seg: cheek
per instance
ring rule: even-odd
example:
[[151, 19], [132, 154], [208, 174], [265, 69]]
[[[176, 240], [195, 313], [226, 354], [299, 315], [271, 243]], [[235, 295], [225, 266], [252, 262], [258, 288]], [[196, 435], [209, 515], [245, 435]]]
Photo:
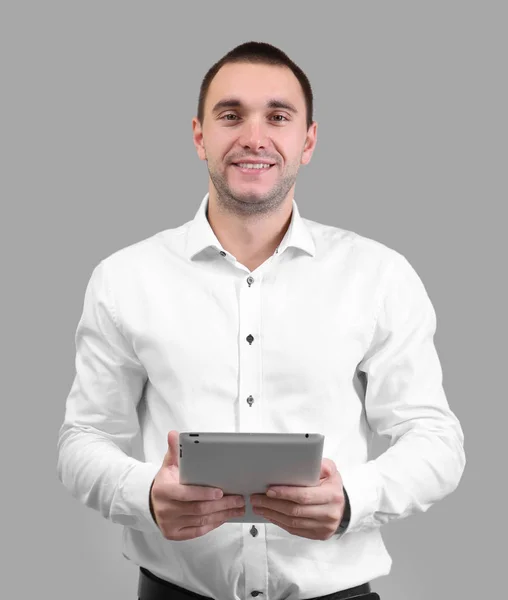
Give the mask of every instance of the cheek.
[[301, 135], [289, 134], [285, 136], [281, 136], [276, 146], [277, 150], [282, 157], [285, 163], [293, 165], [299, 165], [304, 148], [305, 141], [302, 141]]
[[217, 131], [208, 131], [206, 136], [204, 136], [203, 143], [206, 152], [208, 156], [213, 162], [218, 163], [224, 161], [227, 154], [231, 151], [232, 143], [231, 136], [225, 135], [221, 129]]

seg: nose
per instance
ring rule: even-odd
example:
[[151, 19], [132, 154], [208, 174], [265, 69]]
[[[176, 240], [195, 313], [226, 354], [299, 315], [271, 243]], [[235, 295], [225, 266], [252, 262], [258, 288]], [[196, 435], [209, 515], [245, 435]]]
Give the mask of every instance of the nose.
[[247, 148], [254, 151], [258, 151], [260, 149], [266, 148], [267, 144], [266, 131], [263, 123], [256, 119], [248, 120], [243, 124], [238, 141], [243, 148]]

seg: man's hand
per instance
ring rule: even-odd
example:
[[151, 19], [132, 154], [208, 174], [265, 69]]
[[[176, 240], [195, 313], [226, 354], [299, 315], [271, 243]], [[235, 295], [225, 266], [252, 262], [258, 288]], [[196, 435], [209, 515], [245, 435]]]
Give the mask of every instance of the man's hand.
[[[150, 508], [155, 522], [166, 539], [175, 541], [190, 540], [202, 536], [225, 523], [230, 519], [245, 514], [244, 499], [242, 495], [228, 495], [224, 496], [222, 490], [207, 486], [185, 485], [179, 483], [179, 432], [172, 429], [168, 434], [168, 448], [161, 467], [153, 480], [150, 492]], [[215, 491], [220, 492], [221, 498], [214, 497]]]
[[292, 534], [316, 540], [327, 540], [335, 534], [343, 516], [345, 505], [345, 501], [342, 480], [335, 464], [331, 459], [325, 458], [322, 461], [319, 485], [311, 487], [293, 486], [271, 486], [267, 492], [273, 490], [277, 493], [276, 497], [271, 497], [264, 494], [252, 494], [250, 498], [254, 513], [258, 514]]

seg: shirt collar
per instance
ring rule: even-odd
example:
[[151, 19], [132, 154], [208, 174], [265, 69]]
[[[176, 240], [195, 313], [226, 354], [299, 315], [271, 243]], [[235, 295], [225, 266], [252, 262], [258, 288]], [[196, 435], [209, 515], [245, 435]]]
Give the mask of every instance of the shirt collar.
[[[201, 203], [194, 218], [190, 223], [187, 235], [186, 248], [186, 256], [191, 260], [195, 258], [201, 252], [209, 248], [213, 248], [220, 252], [225, 251], [212, 229], [207, 218], [207, 212], [209, 193], [207, 193]], [[308, 228], [301, 217], [295, 200], [293, 198], [291, 220], [287, 231], [276, 252], [280, 254], [287, 248], [292, 247], [299, 248], [313, 257], [315, 254], [315, 244], [311, 234]]]

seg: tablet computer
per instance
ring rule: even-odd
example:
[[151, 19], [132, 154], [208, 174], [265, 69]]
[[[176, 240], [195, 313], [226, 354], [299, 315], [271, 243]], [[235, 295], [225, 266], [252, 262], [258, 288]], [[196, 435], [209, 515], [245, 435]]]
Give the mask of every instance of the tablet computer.
[[230, 518], [227, 522], [268, 523], [267, 519], [253, 513], [249, 495], [257, 493], [265, 493], [271, 485], [315, 486], [319, 484], [324, 440], [324, 435], [317, 433], [261, 433], [239, 432], [192, 432], [179, 433], [180, 458], [179, 463], [180, 484], [216, 487], [223, 490], [224, 495], [243, 495], [245, 500], [245, 512], [243, 516]]

